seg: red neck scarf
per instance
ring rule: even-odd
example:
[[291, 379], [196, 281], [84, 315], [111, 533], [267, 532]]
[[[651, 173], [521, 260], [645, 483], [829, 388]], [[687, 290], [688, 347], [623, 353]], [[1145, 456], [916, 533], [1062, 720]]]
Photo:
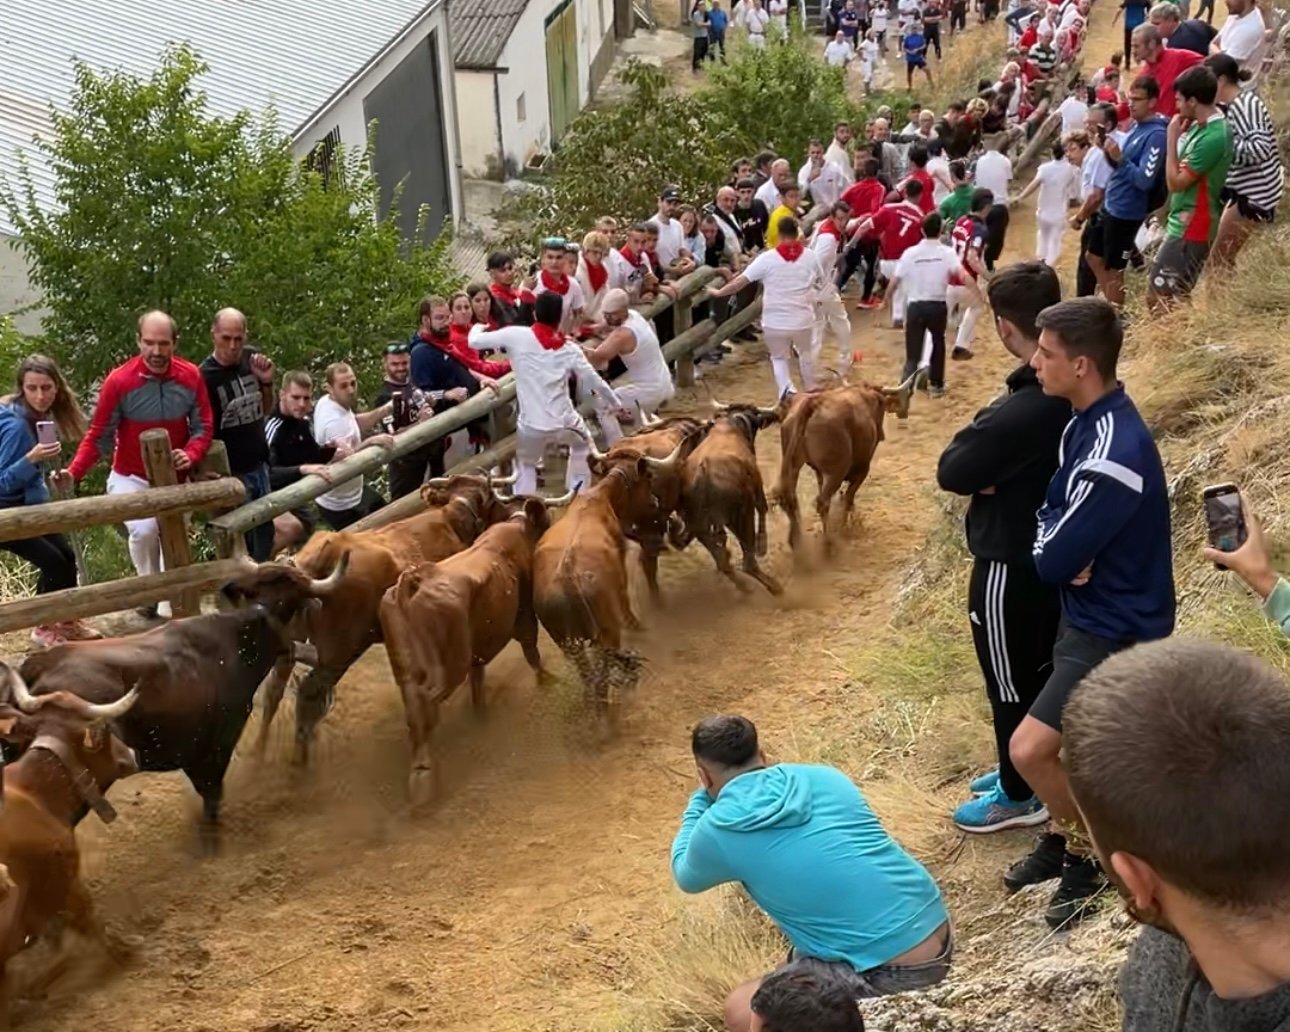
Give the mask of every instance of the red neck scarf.
[[442, 333], [428, 332], [424, 330], [418, 331], [418, 338], [427, 343], [442, 348], [449, 344], [451, 337], [451, 326], [449, 330]]
[[793, 240], [784, 242], [777, 245], [776, 250], [784, 260], [791, 263], [799, 259], [804, 252], [804, 246], [800, 240]]
[[541, 271], [541, 283], [544, 289], [562, 296], [569, 292], [570, 281], [567, 275], [561, 274], [559, 279], [554, 279], [545, 269]]
[[490, 294], [500, 302], [505, 305], [516, 307], [519, 303], [519, 296], [513, 287], [507, 286], [499, 282], [494, 282], [489, 286]]
[[543, 349], [550, 351], [558, 350], [565, 345], [565, 337], [557, 328], [540, 323], [534, 323], [531, 330]]
[[631, 264], [634, 268], [639, 268], [642, 259], [642, 255], [635, 253], [626, 245], [619, 249], [619, 254]]
[[834, 236], [841, 239], [842, 233], [830, 216], [821, 222], [818, 232], [822, 235], [826, 234]]
[[597, 294], [606, 283], [608, 278], [608, 270], [604, 264], [594, 264], [590, 262], [584, 262], [584, 267], [587, 274], [587, 278], [593, 294]]

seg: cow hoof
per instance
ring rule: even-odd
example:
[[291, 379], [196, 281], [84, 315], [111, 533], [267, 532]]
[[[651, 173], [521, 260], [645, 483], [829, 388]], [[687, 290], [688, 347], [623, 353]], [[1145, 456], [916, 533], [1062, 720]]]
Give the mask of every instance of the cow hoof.
[[309, 760], [309, 747], [307, 743], [297, 741], [295, 745], [292, 757], [292, 765], [299, 768], [304, 768], [308, 766]]
[[410, 807], [414, 813], [423, 813], [431, 807], [435, 799], [436, 793], [435, 778], [433, 770], [429, 768], [414, 768], [410, 774], [408, 785]]

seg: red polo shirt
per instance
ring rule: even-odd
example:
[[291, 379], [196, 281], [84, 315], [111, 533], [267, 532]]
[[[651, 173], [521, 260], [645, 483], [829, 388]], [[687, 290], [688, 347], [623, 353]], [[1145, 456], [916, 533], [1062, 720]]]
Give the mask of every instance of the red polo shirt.
[[1155, 63], [1143, 63], [1138, 71], [1138, 75], [1146, 75], [1156, 80], [1160, 90], [1160, 95], [1156, 109], [1157, 113], [1170, 119], [1176, 112], [1176, 100], [1174, 90], [1174, 82], [1183, 71], [1201, 62], [1204, 58], [1195, 52], [1181, 49], [1163, 49]]

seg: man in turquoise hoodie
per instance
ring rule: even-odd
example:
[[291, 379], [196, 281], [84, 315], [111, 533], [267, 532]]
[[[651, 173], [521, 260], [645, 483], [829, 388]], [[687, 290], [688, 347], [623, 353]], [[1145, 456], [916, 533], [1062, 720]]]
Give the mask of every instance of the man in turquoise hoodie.
[[[782, 931], [792, 946], [786, 967], [803, 970], [843, 985], [858, 999], [923, 988], [943, 980], [953, 955], [948, 915], [937, 886], [927, 871], [888, 835], [851, 779], [832, 767], [798, 764], [767, 765], [753, 723], [740, 715], [705, 718], [693, 731], [692, 747], [702, 786], [691, 798], [672, 848], [671, 863], [676, 883], [685, 892], [698, 893], [726, 882], [739, 882]], [[725, 1022], [730, 1032], [748, 1032], [752, 1024], [750, 1001], [763, 980], [758, 978], [734, 989], [725, 1003]]]

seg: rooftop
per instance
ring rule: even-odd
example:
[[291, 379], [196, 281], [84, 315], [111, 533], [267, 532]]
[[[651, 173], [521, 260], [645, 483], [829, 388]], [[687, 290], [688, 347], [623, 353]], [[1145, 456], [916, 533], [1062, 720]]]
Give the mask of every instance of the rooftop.
[[454, 0], [450, 8], [450, 28], [454, 49], [454, 63], [457, 68], [487, 70], [495, 68], [508, 41], [527, 5], [529, 0]]

